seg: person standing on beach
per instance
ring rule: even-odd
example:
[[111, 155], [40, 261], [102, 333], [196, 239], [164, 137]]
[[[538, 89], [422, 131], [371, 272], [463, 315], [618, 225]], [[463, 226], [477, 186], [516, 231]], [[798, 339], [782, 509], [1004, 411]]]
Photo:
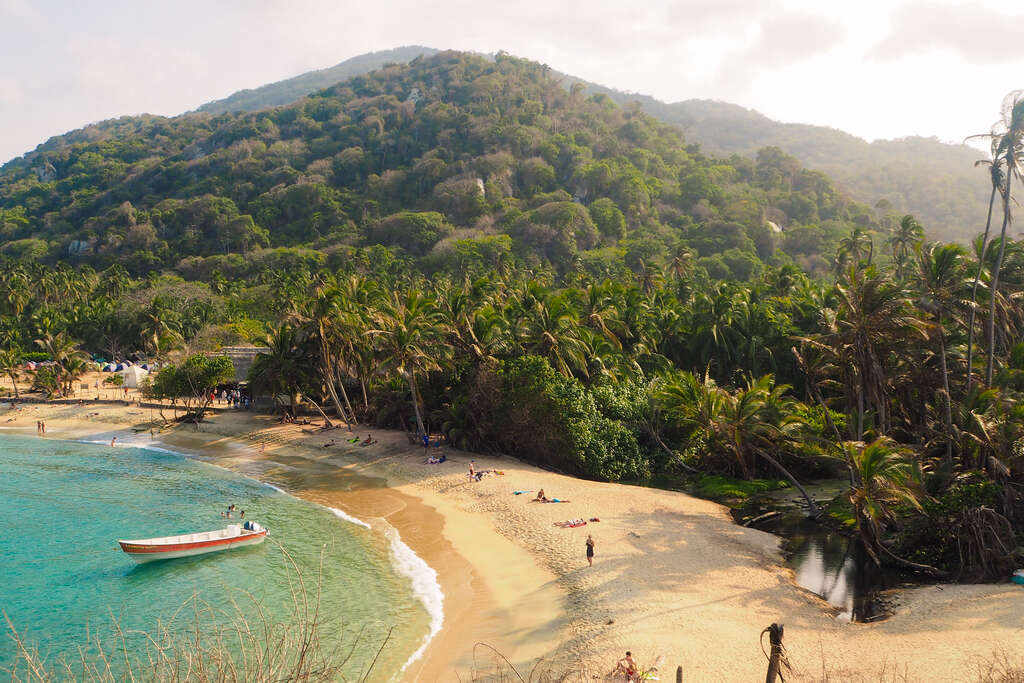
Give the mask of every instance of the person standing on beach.
[[593, 561], [595, 546], [595, 542], [592, 537], [589, 533], [586, 542], [586, 556], [589, 566], [593, 567]]
[[41, 421], [40, 423], [41, 433], [43, 435], [45, 435], [46, 431], [45, 430], [45, 421]]
[[470, 460], [468, 468], [469, 470], [469, 476], [471, 481], [476, 479], [475, 467], [474, 466], [474, 461]]

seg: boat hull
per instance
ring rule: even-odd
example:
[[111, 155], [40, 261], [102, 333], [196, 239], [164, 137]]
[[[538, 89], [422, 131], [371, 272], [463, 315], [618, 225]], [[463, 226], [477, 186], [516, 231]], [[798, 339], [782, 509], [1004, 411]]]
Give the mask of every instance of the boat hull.
[[238, 536], [204, 541], [168, 544], [149, 544], [126, 541], [119, 541], [122, 550], [137, 562], [142, 563], [200, 555], [260, 544], [265, 540], [268, 531], [264, 529], [258, 532], [248, 533]]

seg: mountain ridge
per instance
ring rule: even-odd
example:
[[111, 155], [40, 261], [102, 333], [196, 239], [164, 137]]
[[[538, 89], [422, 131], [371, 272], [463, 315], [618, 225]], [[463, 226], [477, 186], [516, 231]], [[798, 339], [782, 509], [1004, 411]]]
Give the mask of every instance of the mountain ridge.
[[[777, 121], [753, 109], [719, 100], [693, 99], [667, 103], [646, 94], [617, 90], [561, 72], [552, 71], [564, 79], [566, 88], [580, 82], [588, 93], [603, 93], [621, 105], [637, 102], [653, 117], [681, 127], [687, 138], [712, 154], [726, 156], [736, 153], [752, 158], [759, 149], [775, 146], [798, 159], [803, 165], [826, 173], [857, 200], [873, 205], [880, 203], [894, 214], [913, 213], [925, 226], [930, 238], [965, 242], [981, 231], [979, 224], [985, 208], [990, 188], [986, 174], [975, 171], [972, 164], [984, 153], [966, 145], [954, 145], [930, 137], [912, 136], [870, 142], [834, 127]], [[439, 53], [438, 49], [420, 46], [406, 46], [361, 55], [333, 66], [230, 95], [201, 106], [195, 111], [217, 113], [234, 110], [249, 111], [286, 104], [391, 62], [402, 62]]]

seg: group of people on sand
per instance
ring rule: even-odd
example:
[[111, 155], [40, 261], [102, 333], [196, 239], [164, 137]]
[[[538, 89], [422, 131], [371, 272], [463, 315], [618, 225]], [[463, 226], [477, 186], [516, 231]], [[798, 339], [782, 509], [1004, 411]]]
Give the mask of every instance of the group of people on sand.
[[[361, 441], [357, 436], [347, 440], [347, 443], [352, 444], [356, 444], [364, 447], [378, 443], [378, 440], [373, 439], [372, 434], [368, 434], [367, 438]], [[323, 444], [321, 448], [329, 448], [335, 446], [337, 442], [335, 439], [331, 439], [331, 440]]]
[[504, 472], [496, 469], [477, 470], [475, 466], [475, 460], [470, 460], [468, 468], [469, 470], [468, 474], [471, 481], [481, 481], [484, 476], [489, 475], [504, 475]]
[[552, 497], [551, 499], [547, 497], [544, 490], [540, 489], [538, 492], [536, 497], [529, 502], [554, 503], [569, 503], [569, 500], [561, 499]]
[[[226, 511], [221, 511], [221, 518], [233, 518], [233, 514], [237, 509], [237, 504], [232, 504], [227, 507]], [[240, 520], [245, 518], [245, 511], [241, 509], [239, 516]]]

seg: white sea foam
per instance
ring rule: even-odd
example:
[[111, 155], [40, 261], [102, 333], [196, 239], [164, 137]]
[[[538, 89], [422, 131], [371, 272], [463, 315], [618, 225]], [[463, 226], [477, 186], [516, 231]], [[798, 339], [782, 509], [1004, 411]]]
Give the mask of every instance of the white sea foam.
[[260, 483], [262, 483], [266, 486], [273, 489], [278, 492], [283, 494], [290, 495], [287, 491], [275, 485], [264, 481]]
[[389, 527], [386, 532], [390, 542], [390, 550], [394, 567], [401, 574], [406, 576], [411, 580], [413, 592], [424, 606], [430, 618], [429, 631], [418, 648], [403, 665], [400, 674], [422, 656], [431, 640], [441, 629], [444, 619], [443, 601], [444, 595], [438, 580], [438, 574], [403, 541], [397, 531]]
[[372, 529], [371, 525], [366, 522], [347, 513], [337, 508], [331, 507], [327, 507], [332, 513], [341, 519], [350, 523], [370, 529]]

